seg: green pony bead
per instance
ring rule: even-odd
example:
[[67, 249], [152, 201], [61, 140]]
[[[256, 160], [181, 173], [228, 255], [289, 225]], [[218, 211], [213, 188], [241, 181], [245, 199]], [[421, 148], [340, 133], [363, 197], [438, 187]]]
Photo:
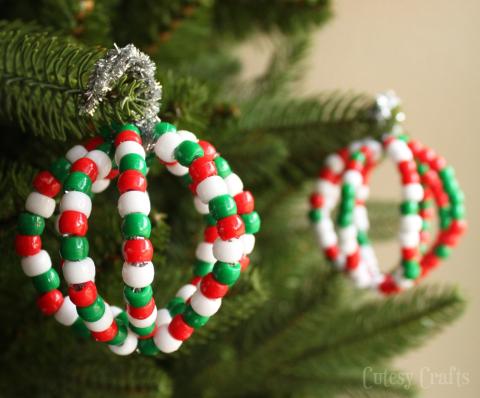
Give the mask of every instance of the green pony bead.
[[57, 180], [58, 180], [63, 184], [69, 175], [71, 164], [67, 159], [62, 157], [53, 163], [49, 170], [54, 176]]
[[77, 311], [80, 317], [85, 321], [90, 322], [94, 322], [99, 320], [103, 315], [105, 311], [105, 303], [101, 296], [97, 296], [95, 302], [89, 306], [85, 307], [77, 307]]
[[60, 255], [63, 259], [71, 261], [77, 261], [83, 259], [87, 257], [89, 252], [89, 244], [88, 239], [84, 237], [73, 236], [61, 237]]
[[160, 122], [155, 125], [153, 131], [154, 137], [157, 138], [164, 134], [168, 132], [176, 132], [176, 130], [177, 130], [175, 126], [167, 122]]
[[175, 149], [174, 154], [175, 158], [180, 164], [184, 166], [189, 167], [194, 160], [203, 156], [204, 156], [204, 151], [202, 147], [197, 143], [192, 141], [188, 140], [184, 141]]
[[217, 222], [217, 221], [210, 213], [203, 216], [205, 224], [209, 226], [215, 226]]
[[320, 221], [322, 218], [322, 213], [321, 209], [311, 209], [308, 214], [310, 220], [315, 223]]
[[144, 157], [136, 153], [129, 153], [121, 158], [119, 168], [120, 172], [123, 172], [127, 170], [136, 170], [140, 172], [145, 176], [147, 171], [147, 166]]
[[43, 233], [45, 226], [45, 221], [43, 217], [27, 212], [21, 212], [18, 221], [18, 232], [23, 235], [33, 236], [40, 235]]
[[169, 302], [166, 307], [170, 314], [172, 318], [176, 315], [180, 314], [184, 311], [186, 306], [185, 302], [182, 298], [178, 297], [173, 297]]
[[214, 161], [217, 171], [217, 173], [220, 177], [225, 178], [232, 173], [232, 171], [228, 163], [224, 158], [219, 156], [220, 157], [215, 158]]
[[352, 224], [353, 224], [353, 214], [352, 212], [348, 212], [346, 213], [339, 213], [337, 220], [339, 227], [346, 227]]
[[146, 305], [150, 302], [153, 295], [153, 290], [150, 284], [148, 286], [138, 289], [127, 286], [124, 287], [124, 296], [127, 302], [133, 307], [142, 307]]
[[444, 183], [455, 178], [455, 173], [454, 169], [450, 166], [447, 166], [439, 171], [439, 175], [441, 179]]
[[151, 223], [148, 216], [141, 213], [131, 213], [126, 215], [122, 222], [121, 229], [124, 239], [131, 239], [137, 237], [149, 238], [151, 234]]
[[357, 152], [352, 153], [350, 157], [353, 160], [363, 163], [366, 161], [366, 157], [364, 153], [360, 151], [355, 151]]
[[465, 216], [465, 208], [463, 204], [456, 204], [452, 206], [451, 210], [451, 214], [452, 218], [456, 220], [463, 219]]
[[145, 327], [142, 328], [138, 327], [135, 326], [130, 323], [129, 326], [131, 330], [135, 333], [140, 336], [146, 336], [152, 333], [155, 328], [156, 325], [154, 321], [152, 324], [152, 325]]
[[190, 305], [188, 305], [185, 310], [183, 314], [183, 318], [185, 322], [186, 323], [190, 326], [196, 329], [201, 327], [205, 325], [208, 321], [210, 317], [206, 316], [202, 316], [196, 313]]
[[188, 187], [189, 185], [193, 183], [193, 180], [189, 173], [186, 173], [186, 174], [180, 177], [181, 181], [184, 185]]
[[353, 213], [354, 210], [356, 205], [354, 197], [349, 197], [345, 199], [347, 200], [343, 200], [339, 209], [340, 213]]
[[51, 268], [49, 270], [39, 275], [32, 277], [32, 281], [35, 288], [39, 293], [45, 293], [58, 288], [60, 285], [60, 279], [58, 274], [55, 269]]
[[237, 214], [237, 208], [235, 200], [230, 195], [226, 194], [222, 195], [216, 197], [211, 200], [208, 205], [210, 214], [217, 220], [225, 218], [229, 216]]
[[435, 249], [435, 255], [443, 259], [444, 259], [450, 256], [451, 252], [451, 248], [445, 245], [438, 245]]
[[356, 190], [353, 184], [352, 184], [347, 183], [343, 184], [341, 189], [342, 197], [345, 198], [351, 199], [355, 199], [356, 194]]
[[215, 280], [222, 284], [230, 286], [232, 285], [239, 279], [241, 271], [241, 267], [240, 263], [233, 264], [217, 261], [214, 266], [212, 272]]
[[364, 246], [369, 244], [370, 242], [368, 236], [368, 234], [364, 231], [358, 231], [357, 236], [357, 241], [359, 245]]
[[400, 208], [401, 214], [404, 215], [418, 214], [419, 210], [419, 206], [417, 202], [413, 201], [405, 201], [401, 203]]
[[128, 316], [126, 312], [127, 311], [121, 311], [115, 318], [115, 320], [119, 323], [124, 325], [128, 325], [129, 321]]
[[430, 168], [427, 164], [421, 163], [419, 163], [417, 168], [419, 175], [423, 176], [424, 175], [430, 170]]
[[246, 214], [241, 215], [241, 217], [244, 222], [245, 226], [245, 230], [247, 234], [256, 234], [260, 229], [261, 225], [261, 221], [260, 217], [256, 211], [253, 211], [253, 212]]
[[139, 135], [141, 134], [140, 130], [136, 125], [131, 123], [127, 123], [122, 125], [117, 128], [117, 131], [120, 132], [130, 130], [128, 131], [133, 131]]
[[405, 260], [407, 261], [402, 261], [402, 265], [404, 269], [404, 274], [406, 278], [411, 279], [416, 279], [420, 276], [421, 272], [421, 268], [418, 262], [414, 260]]
[[116, 336], [106, 344], [113, 345], [121, 345], [125, 340], [127, 336], [128, 332], [127, 328], [125, 324], [118, 324], [118, 330]]
[[453, 205], [463, 204], [465, 200], [465, 196], [463, 191], [459, 189], [456, 191], [451, 193], [450, 196], [451, 201]]
[[85, 174], [83, 172], [75, 171], [70, 174], [66, 180], [64, 184], [64, 191], [75, 191], [82, 192], [90, 196], [91, 191], [92, 183], [91, 179]]
[[194, 271], [193, 271], [195, 276], [203, 277], [204, 276], [211, 272], [214, 266], [214, 263], [207, 262], [200, 260], [196, 260], [194, 266]]
[[88, 339], [91, 337], [91, 333], [89, 329], [86, 326], [83, 320], [79, 317], [72, 325], [72, 328], [75, 334], [79, 337], [83, 339]]
[[147, 339], [139, 339], [138, 342], [138, 346], [137, 346], [141, 354], [148, 356], [153, 356], [157, 355], [160, 351], [155, 344], [152, 337]]

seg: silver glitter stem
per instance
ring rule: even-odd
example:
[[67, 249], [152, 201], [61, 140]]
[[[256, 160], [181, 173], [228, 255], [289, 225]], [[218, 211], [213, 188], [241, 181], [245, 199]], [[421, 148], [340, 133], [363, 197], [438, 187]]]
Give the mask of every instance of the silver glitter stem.
[[144, 100], [146, 104], [144, 113], [140, 119], [130, 121], [135, 123], [143, 132], [147, 147], [151, 146], [152, 136], [152, 132], [154, 124], [159, 121], [158, 115], [162, 93], [161, 86], [155, 79], [155, 74], [156, 66], [148, 56], [140, 51], [134, 45], [130, 44], [120, 49], [116, 44], [113, 49], [109, 50], [104, 57], [97, 61], [93, 72], [89, 78], [88, 85], [83, 97], [83, 104], [81, 105], [80, 112], [93, 116], [99, 106], [105, 99], [108, 93], [114, 88], [117, 81], [123, 76], [128, 73], [135, 79], [142, 80], [147, 88]]

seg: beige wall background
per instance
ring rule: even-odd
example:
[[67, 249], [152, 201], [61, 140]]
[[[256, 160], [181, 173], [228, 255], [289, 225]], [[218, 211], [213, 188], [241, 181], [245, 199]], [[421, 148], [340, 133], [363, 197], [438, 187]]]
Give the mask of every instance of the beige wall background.
[[[334, 4], [335, 18], [326, 26], [314, 34], [314, 41], [304, 78], [299, 87], [302, 94], [314, 94], [323, 90], [340, 89], [375, 93], [393, 88], [402, 99], [407, 118], [405, 125], [410, 133], [445, 156], [454, 167], [467, 199], [469, 231], [450, 259], [431, 275], [430, 281], [456, 283], [462, 287], [470, 302], [467, 313], [456, 323], [422, 347], [395, 361], [395, 366], [410, 373], [423, 388], [422, 397], [480, 397], [480, 370], [479, 311], [480, 307], [478, 254], [480, 248], [479, 235], [480, 193], [478, 177], [480, 166], [475, 162], [479, 160], [480, 72], [480, 0], [463, 0], [456, 2], [445, 0], [336, 0]], [[265, 38], [259, 38], [241, 47], [240, 53], [246, 61], [245, 76], [251, 76], [262, 68], [267, 57], [269, 44]], [[398, 198], [399, 188], [392, 168], [385, 164], [373, 179], [372, 197], [394, 199]], [[393, 242], [380, 247], [380, 258], [388, 259], [387, 253], [397, 253], [397, 243]], [[458, 383], [457, 374], [468, 384]]]

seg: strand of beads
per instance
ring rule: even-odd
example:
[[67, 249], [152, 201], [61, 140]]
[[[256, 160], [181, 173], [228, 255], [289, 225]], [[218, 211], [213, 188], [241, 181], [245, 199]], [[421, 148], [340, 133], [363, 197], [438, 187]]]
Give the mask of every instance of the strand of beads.
[[[399, 237], [402, 248], [402, 266], [389, 274], [382, 273], [368, 238], [369, 223], [365, 203], [369, 193], [368, 184], [369, 174], [381, 155], [381, 144], [372, 140], [366, 140], [353, 143], [349, 148], [327, 157], [325, 169], [322, 170], [316, 192], [309, 198], [312, 208], [310, 216], [315, 225], [320, 244], [327, 258], [339, 268], [347, 271], [359, 287], [368, 287], [376, 289], [385, 294], [391, 294], [412, 286], [419, 277], [426, 275], [429, 269], [437, 265], [439, 258], [446, 257], [466, 227], [463, 218], [463, 196], [454, 177], [454, 173], [445, 165], [445, 161], [415, 141], [410, 141], [406, 135], [386, 135], [382, 145], [388, 155], [396, 164], [401, 176], [403, 201], [401, 207], [402, 214]], [[424, 255], [429, 235], [428, 231], [432, 215], [432, 198], [436, 200], [442, 230], [432, 248]], [[338, 220], [340, 240], [340, 248], [330, 213], [341, 197]], [[440, 170], [446, 183], [442, 185]], [[339, 180], [344, 181], [340, 191]]]
[[146, 354], [153, 354], [159, 351], [168, 353], [176, 350], [193, 334], [194, 330], [202, 326], [219, 310], [223, 297], [238, 278], [241, 270], [246, 268], [249, 261], [248, 256], [253, 250], [255, 242], [254, 234], [260, 230], [260, 219], [254, 208], [253, 196], [247, 191], [243, 191], [243, 184], [239, 177], [231, 171], [227, 162], [218, 155], [214, 147], [206, 141], [199, 141], [194, 134], [187, 131], [176, 131], [175, 127], [167, 123], [161, 123], [156, 126], [156, 133], [159, 137], [155, 147], [155, 152], [161, 163], [165, 164], [170, 172], [188, 182], [191, 190], [196, 196], [194, 200], [195, 207], [205, 217], [207, 224], [204, 235], [205, 241], [198, 244], [196, 252], [197, 261], [194, 268], [194, 277], [192, 281], [180, 288], [175, 297], [167, 306], [158, 311], [157, 324], [158, 328], [153, 338], [138, 342], [140, 351]]
[[[76, 145], [67, 152], [65, 157], [55, 161], [49, 170], [40, 171], [34, 179], [33, 184], [34, 190], [27, 198], [24, 212], [20, 214], [18, 224], [18, 234], [15, 239], [16, 253], [22, 257], [21, 264], [24, 273], [31, 278], [35, 288], [39, 294], [37, 305], [45, 315], [53, 315], [58, 322], [67, 326], [71, 326], [81, 335], [88, 335], [88, 331], [77, 313], [75, 306], [67, 295], [65, 298], [59, 289], [60, 279], [57, 272], [52, 266], [51, 258], [48, 252], [42, 249], [41, 236], [45, 227], [45, 220], [51, 217], [55, 210], [55, 198], [60, 192], [71, 171], [79, 166], [78, 160], [88, 153], [104, 143], [103, 138], [99, 136], [88, 141], [83, 145]], [[66, 240], [62, 242], [61, 251], [66, 256], [73, 256], [73, 251], [88, 251], [88, 246], [84, 246], [84, 240]], [[92, 192], [100, 192], [108, 187], [110, 179], [115, 177], [116, 172], [112, 171], [92, 185]]]

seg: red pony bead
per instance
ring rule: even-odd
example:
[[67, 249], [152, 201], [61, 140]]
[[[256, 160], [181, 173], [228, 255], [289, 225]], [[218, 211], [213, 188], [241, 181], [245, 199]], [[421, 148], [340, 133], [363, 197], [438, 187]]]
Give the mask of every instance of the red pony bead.
[[360, 251], [357, 249], [354, 253], [347, 256], [346, 259], [346, 269], [349, 270], [354, 270], [359, 265], [360, 257]]
[[24, 257], [31, 256], [39, 253], [42, 247], [42, 242], [40, 236], [36, 235], [32, 236], [22, 235], [17, 235], [15, 238], [15, 248], [18, 255]]
[[467, 224], [465, 220], [460, 220], [454, 219], [451, 223], [449, 227], [449, 230], [453, 233], [457, 235], [461, 235], [462, 234], [466, 231], [467, 227]]
[[195, 183], [199, 183], [208, 177], [212, 176], [217, 175], [217, 170], [214, 162], [209, 157], [203, 156], [193, 161], [189, 168], [190, 175]]
[[87, 175], [93, 183], [95, 181], [98, 175], [98, 169], [96, 164], [92, 159], [84, 157], [85, 158], [81, 158], [74, 162], [71, 168], [71, 172], [77, 171], [81, 172]]
[[142, 144], [142, 140], [140, 136], [135, 132], [130, 130], [124, 130], [117, 135], [114, 142], [115, 147], [118, 147], [122, 142], [131, 141], [136, 142], [140, 144]]
[[205, 228], [204, 233], [204, 241], [209, 243], [213, 243], [218, 237], [218, 233], [217, 228], [216, 226], [209, 226]]
[[318, 193], [312, 193], [309, 199], [311, 207], [317, 209], [323, 207], [324, 203], [324, 199], [322, 195]]
[[114, 179], [118, 176], [119, 172], [119, 169], [117, 168], [112, 168], [108, 175], [105, 178], [109, 180], [113, 180]]
[[415, 259], [418, 255], [419, 254], [417, 246], [413, 248], [402, 248], [402, 259], [407, 260], [411, 260]]
[[63, 294], [57, 289], [55, 289], [43, 294], [37, 298], [37, 305], [41, 311], [45, 315], [52, 315], [56, 313], [59, 309], [63, 303], [64, 299]]
[[33, 182], [33, 186], [35, 190], [44, 195], [50, 197], [55, 197], [60, 191], [61, 187], [61, 183], [48, 171], [39, 171], [35, 177]]
[[147, 317], [151, 315], [155, 308], [155, 301], [153, 297], [152, 297], [150, 301], [145, 306], [141, 307], [135, 307], [128, 305], [127, 308], [128, 313], [134, 318], [137, 319], [146, 319]]
[[184, 320], [181, 314], [177, 314], [172, 320], [168, 328], [169, 331], [173, 338], [183, 341], [188, 339], [192, 335], [194, 328], [188, 325]]
[[91, 151], [96, 148], [100, 145], [104, 143], [104, 141], [102, 137], [98, 136], [93, 138], [92, 138], [85, 142], [85, 144], [83, 145], [86, 149], [87, 151]]
[[217, 156], [217, 152], [214, 146], [208, 142], [203, 140], [198, 141], [199, 146], [200, 145], [204, 152], [204, 157], [208, 158], [208, 159], [212, 160]]
[[[198, 284], [202, 279], [202, 277], [198, 276], [194, 277], [190, 282], [190, 284], [191, 284], [195, 286], [199, 285]], [[187, 300], [188, 301], [191, 299]]]
[[227, 293], [229, 288], [228, 285], [222, 284], [216, 281], [212, 273], [210, 273], [205, 276], [201, 282], [200, 287], [201, 292], [203, 293], [205, 297], [213, 299], [223, 297]]
[[333, 245], [325, 249], [324, 252], [326, 256], [329, 260], [334, 260], [338, 257], [339, 253], [339, 249], [337, 245]]
[[129, 239], [131, 240], [126, 240], [123, 246], [123, 253], [125, 261], [129, 263], [139, 263], [151, 261], [153, 256], [153, 247], [151, 241], [148, 239]]
[[112, 340], [117, 334], [118, 330], [118, 326], [115, 320], [114, 320], [111, 325], [110, 327], [103, 331], [99, 332], [95, 332], [91, 331], [91, 336], [92, 334], [93, 339], [99, 342], [107, 342]]
[[194, 182], [190, 184], [189, 185], [188, 187], [194, 196], [195, 195], [198, 193], [196, 191], [199, 183], [197, 182]]
[[76, 285], [70, 285], [68, 290], [69, 296], [73, 304], [80, 308], [89, 306], [93, 304], [97, 298], [97, 289], [95, 283], [91, 281], [85, 282], [87, 283]]
[[[327, 168], [325, 168], [320, 171], [319, 176], [322, 179], [327, 180], [334, 184], [338, 183], [340, 178], [341, 178], [340, 175], [334, 173], [334, 172]], [[363, 167], [360, 163], [360, 168]]]
[[400, 289], [396, 284], [392, 276], [391, 275], [387, 275], [384, 281], [379, 285], [379, 289], [383, 294], [388, 295], [396, 293], [400, 291]]
[[236, 203], [237, 207], [237, 213], [241, 215], [242, 214], [246, 214], [251, 213], [254, 209], [254, 198], [250, 191], [244, 191], [234, 196], [234, 199]]
[[60, 216], [58, 226], [60, 234], [65, 235], [85, 236], [87, 232], [88, 228], [88, 224], [86, 215], [80, 212], [67, 210], [63, 212]]
[[242, 272], [246, 270], [250, 263], [250, 258], [248, 256], [244, 255], [240, 260], [239, 262], [241, 266], [241, 270]]
[[125, 172], [121, 173], [117, 181], [117, 186], [120, 193], [121, 194], [128, 191], [138, 191], [145, 192], [147, 188], [147, 181], [145, 176], [140, 172], [136, 170], [126, 170]]
[[245, 226], [242, 219], [239, 215], [233, 215], [220, 219], [217, 223], [217, 228], [218, 234], [222, 240], [227, 240], [239, 237], [245, 233]]

